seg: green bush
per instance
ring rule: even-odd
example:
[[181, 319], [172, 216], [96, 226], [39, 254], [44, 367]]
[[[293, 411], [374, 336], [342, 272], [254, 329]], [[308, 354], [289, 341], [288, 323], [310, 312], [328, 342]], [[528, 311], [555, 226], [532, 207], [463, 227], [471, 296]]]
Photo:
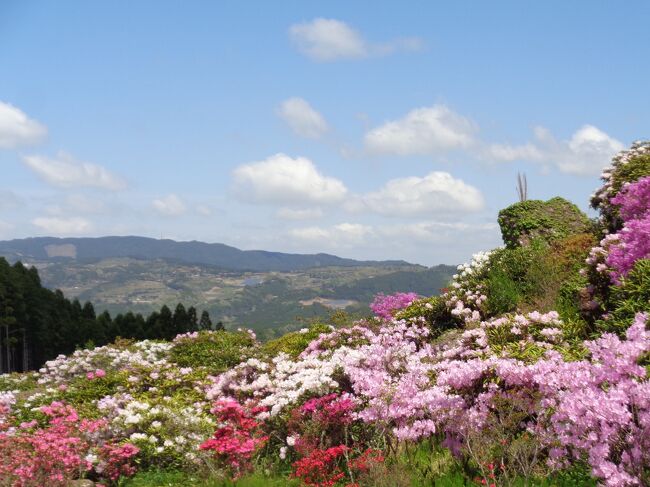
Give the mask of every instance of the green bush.
[[532, 301], [533, 297], [542, 293], [546, 288], [544, 282], [549, 276], [548, 262], [545, 257], [550, 251], [549, 245], [541, 239], [533, 239], [528, 246], [500, 249], [491, 256], [486, 282], [486, 294], [488, 298], [486, 305], [487, 316], [495, 316], [500, 314], [517, 310], [522, 304]]
[[439, 296], [435, 296], [416, 300], [404, 309], [395, 314], [395, 318], [399, 320], [411, 320], [420, 318], [424, 318], [429, 326], [434, 337], [440, 335], [443, 331], [458, 326], [456, 321], [452, 316], [446, 306], [443, 298]]
[[196, 338], [181, 338], [175, 342], [170, 354], [171, 360], [182, 367], [206, 367], [213, 373], [221, 373], [233, 367], [250, 356], [255, 351], [255, 340], [245, 331], [238, 332], [220, 331], [201, 331]]
[[596, 328], [601, 331], [605, 331], [614, 332], [622, 335], [632, 322], [637, 312], [650, 312], [650, 259], [641, 259], [635, 263], [634, 267], [622, 281], [621, 286], [611, 286], [608, 308], [610, 310], [606, 319], [601, 320], [596, 323]]
[[262, 346], [262, 351], [270, 356], [275, 356], [282, 352], [287, 354], [295, 359], [308, 346], [310, 342], [319, 337], [320, 334], [329, 333], [333, 330], [327, 325], [318, 323], [311, 325], [305, 333], [299, 331], [285, 334], [281, 337], [266, 343]]
[[574, 234], [589, 232], [592, 226], [591, 222], [583, 212], [574, 204], [560, 197], [556, 197], [547, 201], [537, 200], [529, 200], [517, 203], [500, 211], [498, 218], [503, 240], [508, 248], [512, 248], [522, 245], [526, 245], [531, 241], [537, 238], [541, 238], [550, 242]]

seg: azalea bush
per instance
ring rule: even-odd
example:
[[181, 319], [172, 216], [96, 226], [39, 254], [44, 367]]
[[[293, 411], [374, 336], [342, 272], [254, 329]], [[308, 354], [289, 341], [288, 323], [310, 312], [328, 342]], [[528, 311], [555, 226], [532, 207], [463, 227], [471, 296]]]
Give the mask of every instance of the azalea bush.
[[55, 486], [66, 486], [72, 479], [87, 477], [116, 481], [121, 477], [133, 475], [135, 471], [132, 459], [140, 451], [133, 445], [128, 443], [118, 444], [113, 438], [106, 420], [91, 420], [81, 419], [74, 408], [60, 402], [54, 402], [39, 409], [43, 419], [40, 423], [35, 420], [12, 428], [6, 423], [0, 423], [0, 478], [9, 485], [34, 486], [50, 485]]

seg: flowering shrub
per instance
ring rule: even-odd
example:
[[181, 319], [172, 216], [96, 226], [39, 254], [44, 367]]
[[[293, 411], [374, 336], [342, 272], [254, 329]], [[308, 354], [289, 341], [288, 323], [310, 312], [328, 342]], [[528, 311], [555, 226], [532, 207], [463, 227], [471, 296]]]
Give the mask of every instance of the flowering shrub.
[[489, 266], [490, 258], [493, 252], [480, 252], [473, 255], [470, 263], [462, 264], [458, 266], [458, 273], [454, 275], [449, 291], [444, 294], [443, 297], [452, 315], [466, 322], [478, 322], [481, 318], [485, 316], [484, 307], [487, 297], [484, 293], [485, 289], [485, 279], [489, 270]]
[[632, 183], [626, 183], [618, 194], [611, 199], [611, 203], [617, 207], [620, 217], [625, 221], [640, 219], [644, 218], [650, 211], [650, 176], [639, 179], [639, 180]]
[[296, 461], [293, 465], [294, 469], [292, 476], [301, 480], [304, 485], [315, 487], [331, 487], [335, 485], [346, 476], [341, 465], [344, 461], [348, 448], [344, 445], [339, 445], [323, 450], [315, 449], [306, 457]]
[[385, 319], [390, 319], [394, 316], [396, 312], [408, 306], [413, 302], [418, 299], [418, 295], [415, 293], [396, 293], [392, 295], [385, 295], [381, 293], [376, 295], [373, 301], [370, 305], [371, 309], [376, 316]]
[[248, 356], [256, 342], [254, 337], [245, 331], [235, 332], [221, 331], [200, 331], [177, 336], [174, 340], [170, 355], [171, 360], [182, 367], [194, 367], [201, 366], [209, 368], [214, 373], [222, 372], [238, 364]]
[[40, 411], [46, 419], [46, 424], [42, 427], [35, 421], [8, 428], [0, 426], [0, 477], [14, 485], [32, 486], [49, 485], [68, 485], [70, 480], [83, 475], [93, 475], [115, 481], [122, 476], [130, 476], [136, 471], [130, 460], [139, 452], [136, 447], [128, 444], [120, 445], [111, 442], [106, 420], [89, 420], [81, 419], [74, 408], [59, 402], [54, 402], [50, 405], [41, 407]]
[[206, 441], [200, 445], [201, 450], [211, 450], [221, 462], [230, 468], [235, 479], [244, 472], [251, 469], [250, 459], [257, 449], [267, 441], [268, 437], [263, 435], [260, 423], [253, 417], [261, 411], [254, 409], [246, 411], [240, 404], [233, 400], [221, 400], [216, 402], [212, 411], [217, 418], [218, 426], [212, 438]]
[[613, 157], [611, 166], [605, 169], [600, 177], [604, 184], [592, 195], [591, 206], [600, 211], [602, 222], [611, 233], [619, 230], [622, 224], [618, 214], [618, 208], [612, 200], [626, 183], [630, 183], [650, 175], [650, 141], [638, 141], [633, 143], [630, 149], [622, 151]]

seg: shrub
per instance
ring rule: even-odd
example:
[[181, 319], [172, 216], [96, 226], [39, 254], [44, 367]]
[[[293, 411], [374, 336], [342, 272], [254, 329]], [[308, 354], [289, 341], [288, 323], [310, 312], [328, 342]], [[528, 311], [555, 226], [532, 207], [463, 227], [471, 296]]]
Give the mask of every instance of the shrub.
[[249, 333], [244, 331], [232, 332], [219, 330], [221, 331], [202, 331], [180, 336], [175, 339], [170, 355], [170, 359], [181, 367], [205, 367], [214, 373], [224, 372], [246, 359], [252, 352], [256, 341]]
[[400, 320], [418, 320], [425, 319], [430, 328], [433, 336], [437, 336], [447, 329], [454, 328], [458, 326], [457, 322], [453, 318], [445, 303], [444, 299], [440, 296], [433, 296], [433, 297], [418, 299], [405, 308], [395, 313], [395, 319]]
[[528, 200], [514, 204], [500, 211], [498, 218], [503, 240], [508, 248], [512, 248], [522, 245], [526, 245], [534, 239], [539, 238], [549, 241], [560, 239], [575, 234], [588, 232], [591, 228], [592, 224], [584, 213], [579, 210], [577, 206], [562, 198], [556, 197], [547, 201], [537, 200]]
[[333, 329], [328, 325], [318, 323], [296, 332], [288, 333], [277, 339], [269, 341], [262, 346], [262, 351], [272, 357], [280, 353], [284, 353], [293, 358], [295, 358], [306, 349], [310, 342], [319, 337], [321, 334], [330, 333]]
[[245, 472], [252, 470], [251, 458], [258, 449], [267, 441], [268, 437], [263, 435], [260, 423], [255, 419], [255, 415], [262, 411], [255, 409], [249, 411], [245, 410], [240, 404], [233, 400], [221, 400], [216, 402], [212, 411], [215, 416], [219, 425], [212, 438], [201, 444], [200, 449], [212, 451], [223, 466], [229, 469], [235, 479]]
[[598, 330], [603, 331], [615, 332], [620, 335], [626, 330], [630, 321], [633, 320], [636, 313], [641, 311], [650, 312], [650, 259], [642, 259], [637, 261], [633, 268], [626, 277], [622, 279], [620, 286], [612, 286], [611, 291], [610, 300], [607, 307], [611, 310], [603, 320], [598, 321], [596, 325]]
[[630, 149], [622, 151], [613, 157], [611, 166], [603, 171], [602, 177], [603, 185], [596, 191], [591, 200], [591, 206], [601, 212], [601, 221], [610, 232], [616, 232], [621, 228], [622, 224], [617, 205], [613, 204], [612, 199], [617, 196], [626, 183], [631, 183], [650, 175], [650, 142], [634, 142]]

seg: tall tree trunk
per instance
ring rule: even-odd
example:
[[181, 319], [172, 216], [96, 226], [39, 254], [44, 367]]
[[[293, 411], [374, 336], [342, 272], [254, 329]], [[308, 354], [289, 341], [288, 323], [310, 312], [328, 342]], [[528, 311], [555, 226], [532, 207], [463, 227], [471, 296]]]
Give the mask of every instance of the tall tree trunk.
[[9, 334], [9, 327], [7, 324], [6, 329], [6, 345], [7, 366], [7, 370], [10, 374], [12, 372], [11, 353]]
[[27, 338], [27, 333], [25, 328], [23, 328], [23, 347], [22, 362], [23, 370], [21, 371], [25, 372], [30, 369], [29, 368], [29, 361], [28, 354], [29, 352]]

